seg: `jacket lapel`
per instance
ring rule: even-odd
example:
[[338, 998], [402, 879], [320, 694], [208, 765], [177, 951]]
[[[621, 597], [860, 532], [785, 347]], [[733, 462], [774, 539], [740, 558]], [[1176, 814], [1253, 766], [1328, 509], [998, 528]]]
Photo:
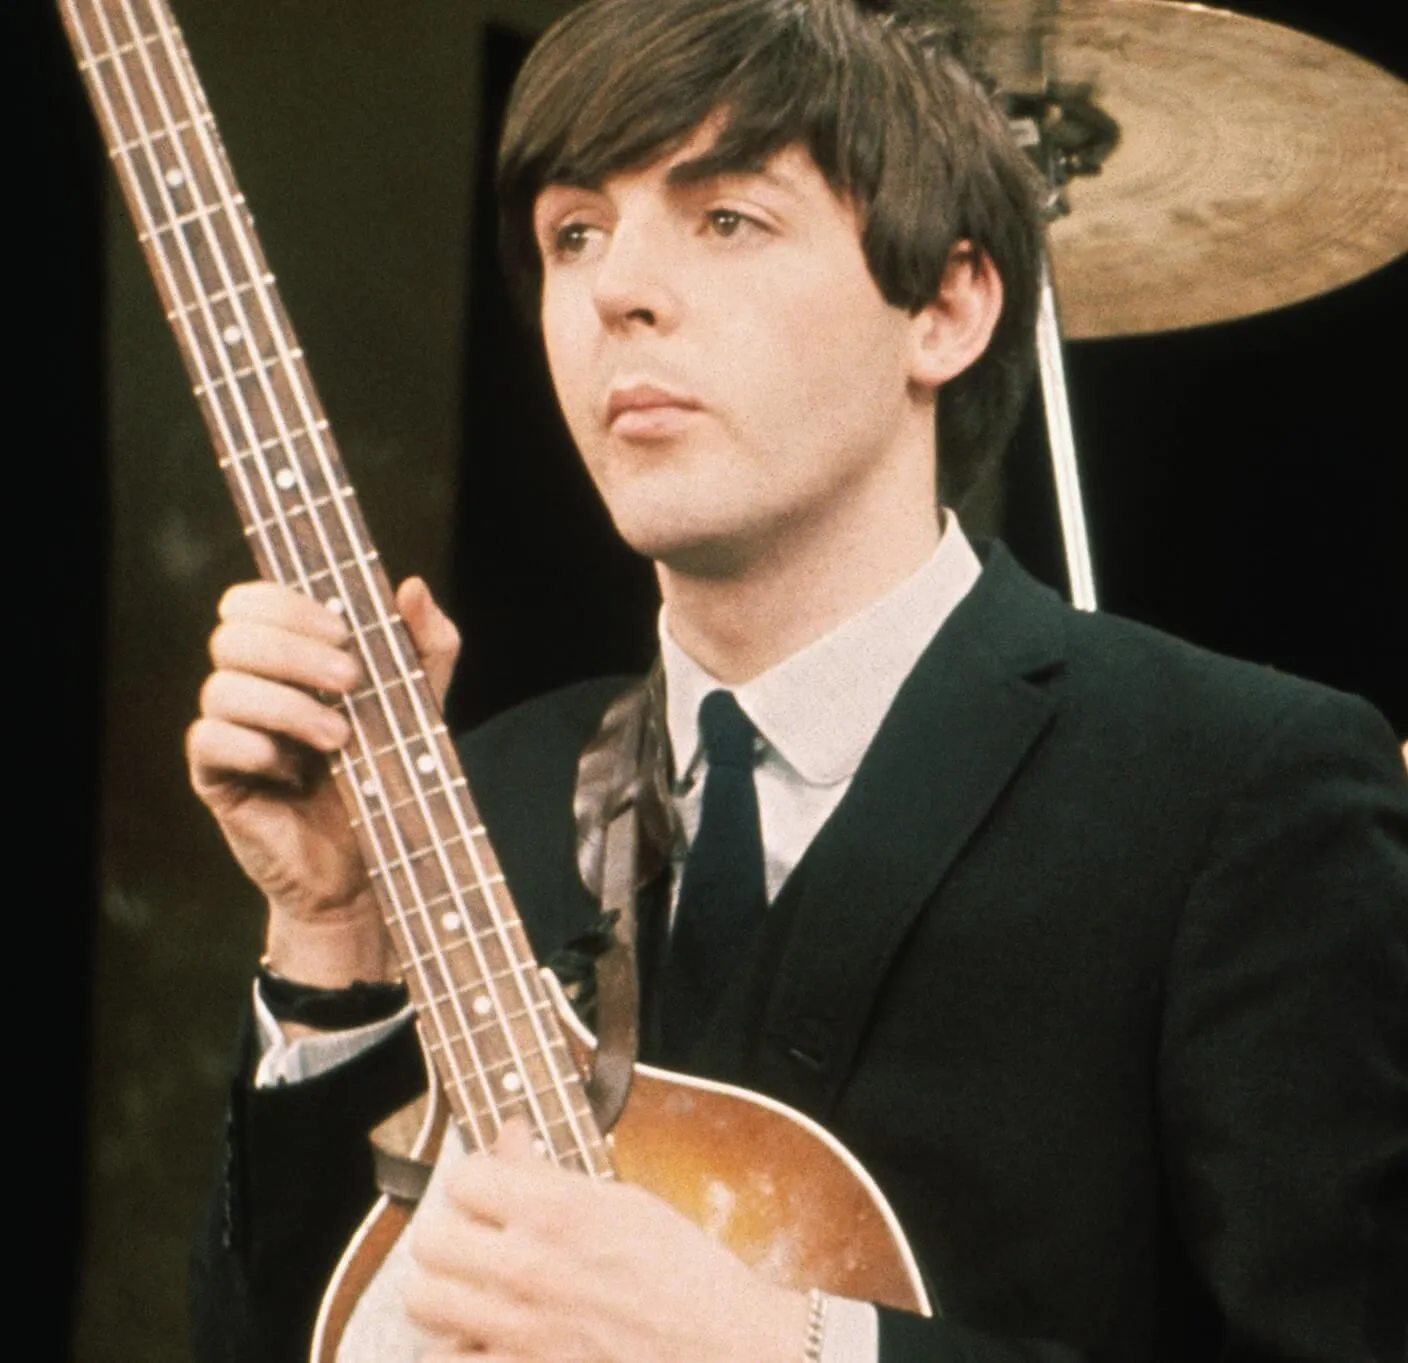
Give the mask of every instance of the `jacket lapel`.
[[750, 963], [735, 980], [697, 1057], [708, 1070], [732, 1069], [749, 1047], [748, 1037], [760, 1038], [749, 1069], [756, 1085], [818, 1117], [828, 1111], [843, 1084], [883, 978], [917, 916], [933, 896], [1054, 715], [1055, 703], [1043, 684], [1063, 662], [1065, 605], [1028, 577], [999, 546], [992, 547], [981, 580], [935, 638], [897, 697], [840, 806], [824, 827], [773, 906]]

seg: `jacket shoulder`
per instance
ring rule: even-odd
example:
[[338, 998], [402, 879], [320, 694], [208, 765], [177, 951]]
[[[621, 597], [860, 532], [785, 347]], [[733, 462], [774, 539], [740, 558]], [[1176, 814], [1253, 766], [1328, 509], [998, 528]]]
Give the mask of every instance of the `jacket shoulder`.
[[1275, 732], [1303, 724], [1339, 729], [1391, 750], [1397, 749], [1387, 722], [1366, 700], [1261, 663], [1223, 655], [1150, 626], [1107, 613], [1078, 611], [1033, 579], [998, 545], [989, 556], [985, 632], [995, 649], [1012, 657], [1034, 637], [1044, 640], [1039, 665], [1054, 683], [1069, 719], [1086, 719], [1099, 730], [1103, 744], [1114, 749], [1129, 743], [1140, 749], [1165, 743], [1226, 758], [1245, 757]]

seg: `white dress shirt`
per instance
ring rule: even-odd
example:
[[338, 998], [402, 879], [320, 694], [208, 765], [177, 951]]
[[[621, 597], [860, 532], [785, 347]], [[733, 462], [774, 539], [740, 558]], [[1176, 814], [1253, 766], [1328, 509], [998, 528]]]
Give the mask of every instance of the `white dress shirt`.
[[[768, 897], [771, 903], [845, 793], [903, 683], [944, 622], [977, 582], [982, 566], [953, 514], [947, 512], [939, 546], [924, 566], [881, 599], [760, 676], [738, 687], [725, 687], [681, 649], [670, 634], [668, 610], [661, 611], [659, 633], [666, 684], [667, 725], [677, 776], [672, 792], [684, 837], [673, 853], [673, 882], [677, 893], [683, 861], [698, 828], [707, 763], [698, 732], [699, 704], [711, 690], [730, 690], [759, 733], [759, 757], [755, 770]], [[265, 1087], [313, 1077], [349, 1059], [390, 1033], [408, 1013], [354, 1031], [308, 1036], [289, 1042], [254, 988], [254, 1007], [262, 1051], [254, 1082]], [[874, 1363], [878, 1356], [878, 1317], [870, 1304], [831, 1298], [822, 1363]]]

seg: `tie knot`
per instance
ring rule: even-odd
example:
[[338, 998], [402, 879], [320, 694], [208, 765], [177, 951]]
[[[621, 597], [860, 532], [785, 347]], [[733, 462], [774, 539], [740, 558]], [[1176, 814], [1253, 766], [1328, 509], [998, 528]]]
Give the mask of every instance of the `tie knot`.
[[728, 766], [751, 771], [756, 763], [756, 743], [757, 731], [732, 694], [726, 691], [716, 690], [708, 694], [700, 704], [699, 723], [701, 740], [711, 766]]

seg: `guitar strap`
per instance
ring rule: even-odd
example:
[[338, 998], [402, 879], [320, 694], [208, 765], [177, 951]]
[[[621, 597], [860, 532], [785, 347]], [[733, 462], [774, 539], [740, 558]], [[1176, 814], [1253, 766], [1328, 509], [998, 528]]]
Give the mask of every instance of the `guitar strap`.
[[607, 710], [596, 733], [580, 757], [574, 798], [579, 872], [586, 887], [600, 901], [610, 932], [609, 946], [595, 959], [595, 1024], [598, 1048], [586, 1090], [601, 1129], [610, 1130], [624, 1108], [640, 1046], [640, 979], [637, 954], [638, 893], [664, 871], [675, 834], [669, 791], [668, 748], [664, 728], [664, 675], [659, 662], [643, 681], [627, 689]]

